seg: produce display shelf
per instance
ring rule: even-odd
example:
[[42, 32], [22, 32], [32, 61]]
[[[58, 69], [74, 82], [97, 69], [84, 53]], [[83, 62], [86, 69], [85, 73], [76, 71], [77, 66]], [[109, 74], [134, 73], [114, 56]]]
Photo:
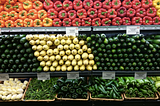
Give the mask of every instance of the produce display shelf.
[[[18, 27], [14, 27], [12, 28], [1, 28], [1, 32], [3, 33], [4, 32], [62, 32], [66, 31], [66, 27], [22, 27], [16, 28]], [[85, 27], [81, 26], [83, 27], [78, 27], [78, 30], [81, 31], [91, 31], [91, 27]]]
[[[24, 27], [16, 28], [18, 27], [14, 27], [12, 28], [1, 28], [1, 32], [3, 33], [4, 32], [64, 32], [66, 31], [66, 27]], [[91, 31], [93, 28], [93, 31], [119, 31], [126, 30], [126, 27], [128, 26], [122, 25], [120, 26], [82, 26], [78, 27], [78, 30], [81, 31]], [[140, 30], [156, 30], [160, 29], [160, 25], [140, 25]], [[133, 25], [132, 25], [130, 26], [135, 26]]]
[[[115, 73], [115, 76], [134, 76], [135, 74], [135, 72], [147, 72], [147, 76], [160, 76], [160, 71], [113, 71], [112, 72], [116, 72]], [[0, 73], [1, 74], [7, 74], [10, 76], [8, 77], [15, 78], [26, 78], [26, 77], [30, 78], [37, 77], [37, 72], [25, 72], [21, 73]], [[79, 76], [81, 77], [81, 76], [85, 77], [89, 76], [87, 77], [92, 76], [102, 76], [102, 74], [103, 72], [107, 72], [107, 71], [73, 71], [71, 72], [79, 72]], [[66, 77], [68, 72], [46, 72], [51, 74], [49, 75], [52, 77]], [[40, 72], [43, 73], [47, 73], [45, 72]], [[108, 71], [109, 72], [111, 72], [111, 71]]]

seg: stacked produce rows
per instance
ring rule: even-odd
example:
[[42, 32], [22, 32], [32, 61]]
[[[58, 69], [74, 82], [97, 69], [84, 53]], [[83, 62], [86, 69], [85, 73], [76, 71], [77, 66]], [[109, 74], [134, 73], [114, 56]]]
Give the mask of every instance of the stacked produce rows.
[[[116, 36], [108, 37], [107, 38], [105, 34], [92, 34], [91, 37], [87, 37], [87, 46], [91, 48], [95, 58], [94, 59], [98, 68], [98, 70], [107, 70], [114, 71], [118, 70], [133, 71], [133, 70], [137, 71], [142, 70], [140, 71], [149, 70], [159, 70], [159, 64], [160, 60], [159, 55], [160, 51], [159, 50], [160, 46], [159, 45], [159, 39], [154, 39], [154, 35], [150, 36], [147, 37], [150, 37], [145, 39], [145, 36], [142, 34], [136, 35], [129, 37], [128, 35], [124, 34], [119, 34]], [[155, 35], [155, 38], [159, 38], [159, 35]], [[153, 37], [153, 39], [148, 39], [151, 37]]]
[[0, 3], [0, 27], [41, 27], [62, 26], [99, 26], [120, 25], [159, 25], [160, 23], [160, 14], [159, 1], [157, 0], [151, 1], [153, 0], [141, 0], [143, 1], [136, 0], [130, 1], [132, 0], [123, 0], [121, 3], [121, 0], [111, 0], [113, 1], [107, 0], [103, 1], [97, 0], [91, 1], [93, 0], [83, 0], [85, 1], [77, 0], [71, 1], [67, 0], [63, 1], [45, 0], [1, 0]]
[[94, 60], [94, 56], [92, 53], [91, 48], [88, 48], [85, 42], [86, 36], [85, 34], [80, 35], [83, 36], [83, 39], [79, 40], [78, 37], [74, 36], [70, 36], [59, 34], [55, 35], [55, 34], [46, 35], [48, 34], [34, 34], [32, 35], [30, 34], [26, 36], [26, 38], [32, 46], [32, 49], [35, 50], [34, 54], [40, 62], [40, 66], [44, 67], [43, 70], [44, 71], [73, 71], [71, 70], [80, 71], [89, 70], [89, 71], [97, 69], [97, 67], [95, 64]]
[[[52, 77], [50, 81], [38, 81], [36, 78], [32, 79], [30, 83], [24, 98], [22, 99], [27, 100], [47, 100], [56, 98], [58, 100], [62, 100], [66, 98], [75, 99], [88, 99], [89, 95], [87, 92], [91, 92], [90, 100], [94, 99], [95, 100], [104, 99], [108, 100], [113, 99], [120, 99], [124, 100], [123, 96], [121, 95], [125, 94], [125, 98], [144, 98], [142, 99], [149, 98], [157, 98], [157, 94], [159, 87], [157, 83], [155, 87], [155, 83], [156, 82], [152, 81], [156, 79], [156, 77], [148, 77], [145, 79], [134, 79], [134, 77], [118, 77], [115, 79], [111, 79], [109, 80], [103, 79], [100, 77], [90, 77], [87, 84], [87, 78], [83, 77], [81, 77], [77, 79], [66, 79], [66, 77], [62, 77], [58, 79], [57, 78], [53, 78]], [[47, 92], [51, 91], [52, 95]], [[49, 86], [45, 89], [48, 91], [44, 90], [46, 86]], [[54, 95], [58, 94], [57, 95], [57, 96]]]
[[29, 43], [26, 39], [26, 35], [20, 34], [21, 35], [15, 34], [17, 35], [4, 35], [0, 36], [0, 57], [1, 55], [0, 62], [1, 66], [0, 70], [1, 74], [3, 72], [7, 73], [10, 72], [32, 72], [42, 71], [42, 67], [40, 66], [38, 61], [36, 57], [35, 58], [34, 53]]
[[0, 72], [29, 72], [52, 71], [82, 71], [86, 70], [90, 71], [94, 70], [113, 71], [124, 71], [122, 70], [129, 71], [140, 71], [159, 70], [160, 54], [160, 49], [159, 51], [160, 45], [160, 35], [151, 35], [146, 37], [142, 34], [131, 36], [124, 34], [119, 34], [116, 36], [108, 37], [103, 33], [101, 34], [93, 34], [89, 37], [85, 34], [79, 34], [78, 37], [74, 36], [68, 36], [60, 34], [39, 34], [17, 35], [2, 35], [0, 38], [0, 50], [1, 48], [0, 54], [1, 58], [0, 61], [1, 65]]

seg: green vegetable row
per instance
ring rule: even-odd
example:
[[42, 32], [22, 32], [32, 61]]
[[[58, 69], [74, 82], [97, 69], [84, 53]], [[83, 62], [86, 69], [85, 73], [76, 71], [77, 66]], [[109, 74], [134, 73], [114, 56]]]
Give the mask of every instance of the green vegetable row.
[[40, 66], [39, 62], [35, 56], [34, 55], [34, 51], [33, 51], [31, 46], [27, 40], [26, 39], [26, 35], [24, 34], [16, 34], [14, 35], [1, 35], [0, 38], [0, 65], [1, 63], [0, 69], [0, 73], [4, 73], [23, 72], [31, 72], [42, 71], [42, 67]]
[[59, 78], [51, 78], [50, 80], [44, 81], [40, 81], [35, 78], [31, 80], [31, 82], [25, 96], [25, 100], [43, 100], [54, 99], [56, 94], [58, 94], [57, 97], [60, 98], [71, 98], [75, 99], [79, 98], [83, 99], [87, 99], [88, 93], [87, 94], [88, 90], [91, 94], [92, 99], [93, 98], [97, 98], [116, 99], [122, 99], [122, 94], [124, 94], [125, 92], [126, 97], [136, 97], [143, 98], [152, 97], [152, 98], [156, 97], [157, 89], [156, 85], [155, 87], [155, 83], [152, 79], [154, 78], [147, 77], [147, 79], [134, 79], [134, 77], [118, 77], [115, 79], [103, 79], [100, 77], [90, 77], [88, 81], [87, 82], [87, 78], [83, 77], [81, 77], [77, 79], [66, 79], [66, 77], [63, 77]]
[[[111, 70], [109, 71], [115, 70], [113, 71], [120, 70], [133, 71], [133, 70], [137, 71], [150, 70], [158, 70], [160, 69], [159, 65], [160, 61], [160, 47], [159, 42], [160, 40], [153, 40], [152, 43], [150, 39], [150, 42], [146, 36], [142, 34], [131, 36], [129, 36], [125, 34], [118, 34], [117, 36], [107, 37], [106, 34], [102, 33], [99, 34], [93, 34], [89, 37], [86, 38], [87, 42], [87, 46], [91, 48], [93, 53], [95, 57], [95, 61], [98, 68], [98, 70]], [[156, 35], [156, 39], [158, 35]]]

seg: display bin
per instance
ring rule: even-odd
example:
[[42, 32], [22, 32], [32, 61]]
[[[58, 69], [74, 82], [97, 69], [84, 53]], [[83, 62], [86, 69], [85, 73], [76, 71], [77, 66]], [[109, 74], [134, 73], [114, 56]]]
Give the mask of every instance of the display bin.
[[88, 101], [89, 99], [89, 92], [86, 93], [88, 93], [87, 98], [88, 99], [79, 98], [75, 99], [71, 98], [58, 98], [57, 96], [59, 95], [56, 95], [56, 99], [56, 100], [61, 101]]
[[159, 99], [159, 97], [156, 92], [155, 95], [157, 97], [153, 98], [148, 98], [150, 97], [145, 98], [133, 97], [126, 97], [125, 93], [124, 95], [124, 98], [128, 100], [146, 100], [144, 99], [149, 100], [154, 100]]
[[124, 99], [124, 97], [122, 93], [121, 95], [122, 99], [114, 99], [102, 98], [92, 98], [91, 93], [90, 94], [90, 100], [93, 101], [123, 101]]
[[22, 101], [27, 102], [50, 102], [55, 101], [55, 97], [53, 100], [25, 100], [25, 95], [29, 86], [30, 82], [31, 82], [32, 78], [30, 78], [29, 82], [25, 90], [24, 94], [22, 98]]

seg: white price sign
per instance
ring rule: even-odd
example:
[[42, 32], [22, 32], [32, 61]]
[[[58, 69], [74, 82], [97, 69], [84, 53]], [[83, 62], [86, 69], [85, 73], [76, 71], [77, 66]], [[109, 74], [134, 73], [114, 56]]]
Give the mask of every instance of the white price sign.
[[146, 79], [147, 75], [147, 72], [135, 72], [135, 79]]
[[115, 72], [102, 72], [102, 79], [115, 79]]
[[0, 81], [10, 80], [9, 79], [9, 75], [7, 74], [0, 74]]
[[37, 73], [38, 80], [50, 80], [50, 73]]
[[67, 79], [78, 79], [79, 77], [79, 72], [67, 72]]
[[72, 35], [73, 36], [78, 36], [78, 27], [66, 27], [66, 35], [68, 36]]
[[132, 35], [133, 34], [140, 34], [140, 26], [127, 26], [126, 29], [126, 34]]
[[1, 33], [1, 27], [0, 29], [0, 35]]

